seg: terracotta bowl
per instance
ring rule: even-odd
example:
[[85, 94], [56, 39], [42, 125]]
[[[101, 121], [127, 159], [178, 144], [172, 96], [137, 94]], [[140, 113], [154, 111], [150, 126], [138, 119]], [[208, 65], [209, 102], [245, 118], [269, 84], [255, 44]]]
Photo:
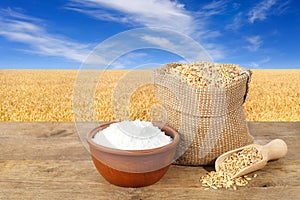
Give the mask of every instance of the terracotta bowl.
[[115, 185], [125, 187], [141, 187], [150, 185], [155, 183], [161, 179], [167, 171], [173, 160], [179, 140], [179, 134], [172, 128], [166, 125], [162, 125], [158, 123], [153, 123], [168, 135], [173, 138], [172, 142], [164, 146], [157, 148], [145, 150], [122, 150], [103, 146], [95, 143], [92, 140], [96, 133], [104, 129], [114, 122], [102, 123], [99, 127], [94, 129], [88, 134], [87, 139], [90, 149], [91, 156], [95, 166], [100, 174], [109, 182]]

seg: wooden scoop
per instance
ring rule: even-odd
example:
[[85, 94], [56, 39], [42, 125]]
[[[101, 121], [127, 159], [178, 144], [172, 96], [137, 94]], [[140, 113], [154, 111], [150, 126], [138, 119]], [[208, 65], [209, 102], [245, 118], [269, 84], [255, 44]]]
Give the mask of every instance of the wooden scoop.
[[258, 170], [262, 168], [266, 165], [268, 161], [273, 160], [275, 160], [285, 156], [287, 152], [287, 146], [285, 142], [283, 140], [279, 139], [275, 139], [268, 143], [269, 144], [263, 145], [253, 144], [229, 151], [219, 156], [215, 162], [215, 167], [216, 171], [219, 171], [219, 167], [224, 160], [232, 154], [238, 151], [242, 150], [246, 148], [253, 147], [257, 149], [262, 155], [262, 160], [242, 169], [238, 172], [232, 177], [231, 178], [239, 177], [240, 176], [245, 175], [254, 171]]

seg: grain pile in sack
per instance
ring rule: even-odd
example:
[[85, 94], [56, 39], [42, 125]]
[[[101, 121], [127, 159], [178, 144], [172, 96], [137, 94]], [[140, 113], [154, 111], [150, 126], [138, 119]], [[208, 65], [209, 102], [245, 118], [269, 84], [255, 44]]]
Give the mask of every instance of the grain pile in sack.
[[177, 159], [175, 164], [186, 165], [201, 165], [212, 164], [218, 156], [227, 151], [243, 146], [247, 145], [253, 142], [253, 138], [249, 133], [243, 106], [248, 92], [248, 88], [251, 76], [251, 72], [247, 70], [243, 70], [239, 65], [229, 64], [221, 64], [209, 62], [189, 63], [191, 64], [173, 63], [167, 64], [154, 70], [153, 78], [155, 89], [155, 94], [160, 103], [165, 110], [166, 116], [166, 123], [174, 128], [180, 133], [181, 139], [177, 152]]

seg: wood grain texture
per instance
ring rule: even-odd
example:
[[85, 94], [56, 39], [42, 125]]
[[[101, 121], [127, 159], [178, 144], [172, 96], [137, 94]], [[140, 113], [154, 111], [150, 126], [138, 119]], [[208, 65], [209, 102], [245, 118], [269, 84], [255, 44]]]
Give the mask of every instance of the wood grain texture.
[[[94, 167], [88, 152], [83, 146], [76, 132], [75, 123], [8, 123], [0, 122], [0, 199], [234, 199], [300, 199], [300, 160], [299, 151], [300, 123], [295, 123], [255, 122], [249, 123], [250, 132], [254, 135], [256, 143], [263, 144], [273, 139], [278, 138], [285, 140], [288, 146], [288, 154], [280, 160], [269, 162], [267, 166], [261, 170], [255, 173], [259, 175], [245, 187], [240, 188], [236, 191], [230, 190], [212, 190], [206, 191], [200, 187], [199, 178], [214, 167], [210, 166], [190, 167], [172, 165], [166, 175], [157, 184], [142, 188], [123, 188], [112, 185], [105, 181], [98, 173]], [[86, 125], [88, 131], [90, 125]]]

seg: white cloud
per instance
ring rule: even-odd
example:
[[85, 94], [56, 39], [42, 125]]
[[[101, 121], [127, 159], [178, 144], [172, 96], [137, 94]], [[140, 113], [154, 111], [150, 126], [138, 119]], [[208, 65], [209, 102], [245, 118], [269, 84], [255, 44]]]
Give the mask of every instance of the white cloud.
[[207, 43], [204, 49], [202, 45], [191, 38], [186, 36], [187, 35], [176, 34], [176, 32], [170, 32], [166, 34], [164, 33], [159, 33], [156, 35], [152, 35], [146, 34], [138, 36], [144, 41], [153, 45], [155, 46], [150, 48], [157, 48], [162, 50], [167, 51], [173, 54], [188, 60], [191, 62], [194, 61], [200, 61], [204, 60], [206, 61], [211, 60], [211, 56], [207, 54], [208, 50], [212, 50], [219, 51], [213, 48], [216, 48], [216, 45]]
[[261, 46], [263, 42], [260, 37], [261, 36], [249, 36], [251, 37], [246, 37], [246, 41], [250, 44], [245, 47], [245, 48], [252, 52], [254, 52], [258, 50]]
[[213, 1], [210, 3], [203, 6], [202, 9], [209, 10], [213, 10], [218, 9], [224, 5], [225, 3], [225, 1], [220, 0], [218, 1]]
[[112, 13], [108, 13], [104, 11], [100, 10], [91, 10], [83, 8], [77, 7], [71, 7], [69, 6], [65, 9], [71, 10], [85, 14], [93, 17], [94, 18], [100, 19], [104, 21], [111, 21], [121, 23], [127, 23], [131, 24], [130, 19], [128, 17], [124, 17], [120, 15], [117, 15]]
[[239, 3], [233, 2], [232, 5], [233, 9], [237, 10], [238, 9], [241, 7], [241, 3]]
[[[125, 23], [137, 24], [142, 25], [148, 27], [156, 27], [173, 29], [184, 32], [189, 33], [193, 32], [193, 18], [186, 11], [183, 4], [167, 0], [163, 1], [149, 0], [131, 0], [125, 2], [121, 0], [109, 0], [111, 1], [103, 0], [70, 0], [70, 2], [65, 8], [81, 12], [98, 19], [101, 20], [117, 21]], [[117, 11], [118, 14], [114, 13], [108, 11]]]
[[290, 4], [292, 0], [285, 0], [284, 2], [280, 2], [275, 10], [275, 13], [273, 13], [277, 15], [281, 15], [285, 13], [286, 13], [289, 8], [289, 4]]
[[249, 11], [248, 16], [249, 17], [248, 19], [250, 23], [254, 23], [256, 20], [260, 20], [261, 21], [265, 20], [268, 14], [269, 14], [268, 12], [270, 11], [271, 7], [275, 5], [277, 1], [278, 0], [266, 0], [262, 1], [253, 8], [253, 9]]
[[[222, 14], [226, 6], [226, 1], [214, 1], [202, 6], [198, 12], [188, 11], [183, 4], [176, 1], [168, 0], [161, 1], [153, 0], [132, 0], [125, 3], [121, 0], [69, 0], [69, 3], [64, 8], [82, 13], [100, 20], [113, 21], [128, 24], [135, 27], [152, 27], [167, 28], [190, 36], [194, 35], [203, 47], [208, 49], [207, 51], [213, 53], [212, 57], [216, 59], [224, 57], [225, 53], [221, 45], [213, 43], [213, 39], [221, 36], [221, 32], [210, 27], [209, 17], [213, 15]], [[19, 42], [28, 45], [30, 48], [23, 51], [42, 55], [63, 57], [72, 60], [81, 62], [87, 57], [93, 46], [81, 43], [60, 35], [50, 33], [44, 26], [46, 22], [40, 19], [25, 15], [10, 9], [0, 9], [0, 36], [4, 37], [15, 42]], [[145, 36], [143, 39], [157, 45], [168, 46], [172, 49], [178, 48], [175, 42], [162, 37]], [[87, 62], [94, 63], [105, 62], [104, 58], [90, 56]]]
[[197, 38], [201, 41], [203, 41], [201, 42], [207, 41], [211, 39], [214, 39], [221, 36], [222, 35], [220, 31], [206, 30], [203, 29], [203, 30], [196, 31], [198, 32], [194, 34], [196, 37]]
[[139, 64], [141, 60], [146, 58], [148, 54], [146, 53], [135, 52], [131, 52], [122, 56], [117, 59], [112, 63], [111, 62], [110, 68], [113, 69], [121, 69], [132, 68], [136, 68]]
[[247, 66], [250, 68], [257, 68], [255, 69], [259, 68], [260, 65], [256, 62], [250, 62]]
[[58, 35], [54, 35], [49, 33], [40, 25], [43, 21], [39, 19], [28, 16], [17, 12], [10, 9], [1, 9], [0, 13], [3, 17], [0, 23], [0, 35], [12, 41], [27, 44], [31, 48], [23, 51], [42, 55], [63, 57], [72, 60], [80, 62], [84, 60], [88, 54], [91, 48], [90, 45], [76, 42]]
[[271, 59], [270, 57], [266, 57], [260, 60], [254, 61], [253, 61], [246, 65], [246, 66], [250, 68], [254, 68], [259, 69], [261, 66], [262, 65], [270, 61]]
[[149, 35], [145, 35], [141, 37], [143, 38], [142, 39], [152, 44], [154, 44], [160, 47], [171, 49], [175, 49], [179, 47], [173, 43], [169, 40], [167, 38], [154, 36]]
[[222, 59], [227, 56], [225, 56], [225, 51], [223, 46], [222, 45], [209, 43], [210, 44], [206, 44], [205, 47], [206, 52], [210, 55], [212, 59], [216, 61], [220, 59]]
[[[221, 36], [221, 32], [216, 30], [212, 30], [209, 26], [210, 21], [209, 17], [223, 13], [226, 9], [226, 5], [227, 1], [220, 0], [211, 2], [202, 6], [199, 11], [195, 12], [189, 11], [185, 8], [185, 5], [180, 3], [177, 1], [166, 0], [162, 1], [152, 0], [130, 0], [125, 3], [121, 0], [69, 0], [69, 3], [64, 7], [67, 9], [79, 12], [100, 20], [112, 21], [127, 24], [136, 27], [152, 27], [167, 28], [190, 36], [194, 36], [205, 48], [209, 48], [209, 52], [214, 52], [214, 55], [212, 55], [215, 59], [223, 57], [224, 53], [220, 45], [215, 44], [211, 41], [216, 38]], [[142, 38], [156, 45], [158, 45], [174, 47], [166, 38], [150, 37]]]
[[225, 26], [227, 27], [224, 28], [232, 30], [236, 30], [240, 28], [242, 25], [242, 20], [243, 22], [242, 18], [243, 16], [241, 12], [237, 14], [234, 18], [232, 23]]
[[212, 1], [212, 2], [207, 4], [203, 6], [202, 7], [200, 11], [197, 13], [202, 17], [207, 17], [220, 14], [224, 12], [226, 5], [227, 1], [225, 0], [220, 0], [218, 1]]
[[17, 12], [11, 9], [12, 8], [2, 9], [0, 7], [0, 16], [8, 16], [12, 18], [16, 18], [21, 20], [30, 21], [39, 22], [41, 22], [44, 21], [38, 18], [33, 17], [25, 15], [19, 12]]

